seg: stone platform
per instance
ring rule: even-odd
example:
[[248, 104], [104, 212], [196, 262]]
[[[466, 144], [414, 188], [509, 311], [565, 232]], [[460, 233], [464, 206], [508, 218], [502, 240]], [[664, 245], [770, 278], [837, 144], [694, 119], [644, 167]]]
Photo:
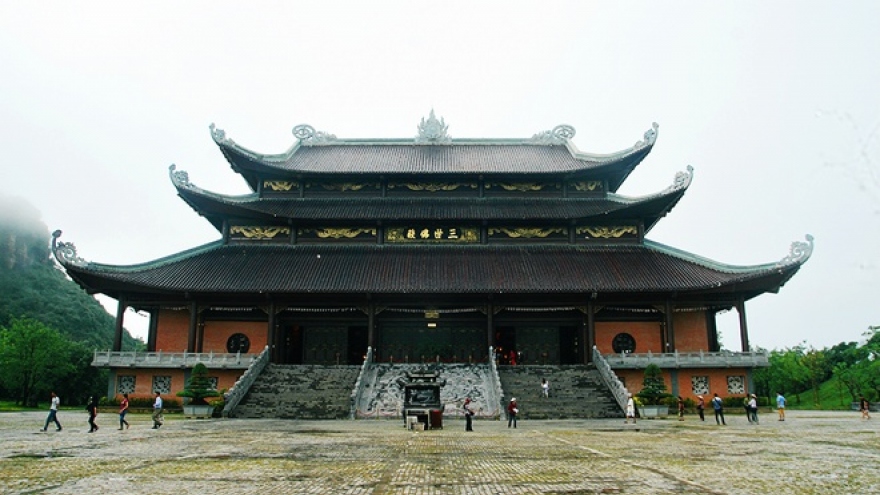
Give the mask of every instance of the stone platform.
[[691, 415], [684, 420], [647, 420], [625, 426], [620, 419], [521, 421], [515, 431], [500, 421], [474, 421], [474, 432], [465, 433], [463, 420], [448, 420], [443, 430], [412, 432], [389, 420], [334, 420], [322, 421], [234, 419], [186, 420], [171, 414], [162, 429], [152, 431], [147, 415], [130, 415], [131, 429], [117, 432], [116, 415], [103, 414], [98, 417], [99, 432], [88, 435], [85, 411], [60, 411], [64, 431], [41, 433], [45, 413], [0, 413], [0, 494], [85, 494], [357, 494], [750, 494], [758, 493], [793, 494], [880, 493], [880, 416], [865, 422], [854, 412], [790, 412], [784, 423], [768, 412], [761, 416], [761, 425], [749, 425], [742, 415], [728, 415], [728, 427], [719, 427], [708, 417], [704, 424]]

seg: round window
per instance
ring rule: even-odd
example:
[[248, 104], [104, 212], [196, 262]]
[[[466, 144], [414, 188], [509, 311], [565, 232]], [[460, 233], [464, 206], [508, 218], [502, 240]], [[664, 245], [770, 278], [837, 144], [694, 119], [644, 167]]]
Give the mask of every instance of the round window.
[[625, 333], [619, 333], [612, 339], [612, 347], [615, 353], [629, 354], [634, 352], [636, 348], [636, 342], [632, 335]]
[[247, 353], [249, 349], [250, 345], [249, 339], [246, 334], [240, 333], [235, 333], [228, 338], [227, 343], [227, 351], [231, 353]]

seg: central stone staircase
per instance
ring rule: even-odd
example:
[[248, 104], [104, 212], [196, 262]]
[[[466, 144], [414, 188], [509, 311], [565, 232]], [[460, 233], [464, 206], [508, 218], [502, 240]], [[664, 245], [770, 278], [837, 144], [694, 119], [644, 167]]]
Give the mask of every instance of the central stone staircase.
[[[498, 366], [498, 373], [503, 390], [505, 403], [515, 396], [520, 411], [519, 418], [526, 419], [613, 418], [625, 416], [613, 396], [603, 382], [598, 371], [591, 365], [536, 366], [522, 365], [524, 366]], [[541, 392], [541, 378], [546, 378], [550, 386], [549, 398], [543, 398]]]
[[247, 394], [234, 411], [234, 417], [245, 418], [320, 419], [344, 419], [350, 416], [350, 396], [354, 385], [361, 370], [361, 366], [307, 365], [287, 365], [269, 364], [256, 380]]

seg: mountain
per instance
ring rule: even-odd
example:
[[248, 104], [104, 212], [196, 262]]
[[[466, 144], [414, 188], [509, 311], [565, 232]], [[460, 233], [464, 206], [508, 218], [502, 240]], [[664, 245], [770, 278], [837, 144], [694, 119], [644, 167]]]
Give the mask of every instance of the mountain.
[[[99, 302], [70, 280], [58, 266], [50, 253], [49, 247], [51, 238], [47, 226], [41, 222], [39, 211], [23, 199], [0, 197], [0, 326], [7, 326], [13, 318], [29, 317], [39, 321], [57, 330], [70, 340], [82, 343], [90, 348], [107, 349], [112, 348], [115, 325], [115, 318], [105, 311]], [[136, 339], [126, 330], [123, 335], [123, 350], [129, 350], [141, 347], [143, 342]]]

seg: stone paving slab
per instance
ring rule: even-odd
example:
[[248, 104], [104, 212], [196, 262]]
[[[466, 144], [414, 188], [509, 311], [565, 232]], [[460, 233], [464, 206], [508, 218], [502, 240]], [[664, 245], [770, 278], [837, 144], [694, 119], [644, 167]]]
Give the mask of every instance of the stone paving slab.
[[621, 420], [520, 421], [518, 429], [508, 429], [502, 421], [474, 421], [475, 432], [463, 432], [463, 421], [446, 421], [444, 430], [407, 432], [398, 420], [320, 421], [224, 419], [196, 420], [168, 415], [165, 427], [153, 431], [148, 415], [130, 414], [131, 429], [116, 431], [115, 415], [101, 414], [98, 433], [88, 434], [85, 413], [62, 411], [63, 432], [39, 432], [45, 413], [0, 413], [0, 494], [158, 494], [444, 494], [467, 495], [528, 494], [578, 495], [595, 494], [880, 494], [880, 417], [865, 422], [855, 413], [790, 411], [786, 422], [778, 422], [773, 415], [764, 414], [760, 425], [749, 425], [741, 415], [729, 417], [727, 427], [694, 418], [645, 421], [625, 426]]

